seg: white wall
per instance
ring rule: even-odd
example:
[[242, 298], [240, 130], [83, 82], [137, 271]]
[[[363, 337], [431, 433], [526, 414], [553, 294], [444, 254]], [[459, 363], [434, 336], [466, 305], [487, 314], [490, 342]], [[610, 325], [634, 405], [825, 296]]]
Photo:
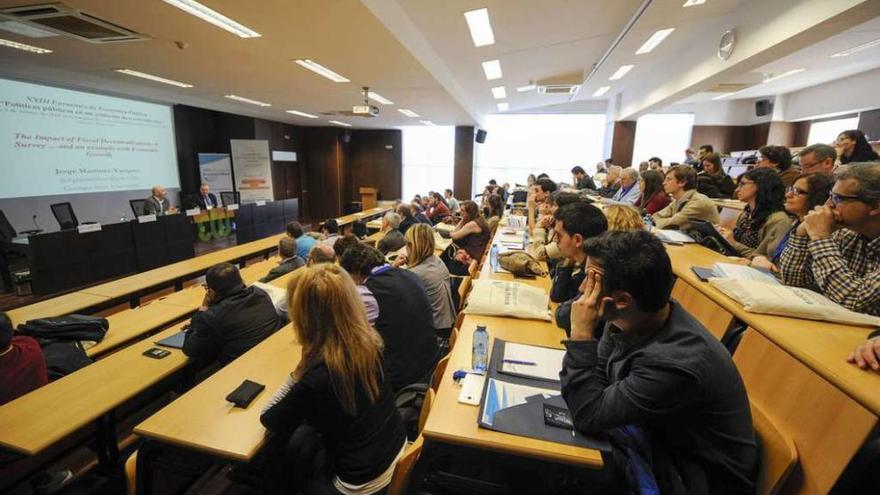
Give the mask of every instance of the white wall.
[[785, 109], [785, 119], [789, 121], [805, 120], [880, 108], [880, 68], [787, 94]]

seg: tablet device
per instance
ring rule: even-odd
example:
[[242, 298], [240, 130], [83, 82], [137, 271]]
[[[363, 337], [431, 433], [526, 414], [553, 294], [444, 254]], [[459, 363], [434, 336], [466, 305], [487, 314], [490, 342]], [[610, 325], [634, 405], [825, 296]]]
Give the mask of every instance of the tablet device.
[[155, 344], [165, 347], [179, 349], [183, 348], [186, 332], [187, 331], [180, 331], [180, 332], [155, 342]]

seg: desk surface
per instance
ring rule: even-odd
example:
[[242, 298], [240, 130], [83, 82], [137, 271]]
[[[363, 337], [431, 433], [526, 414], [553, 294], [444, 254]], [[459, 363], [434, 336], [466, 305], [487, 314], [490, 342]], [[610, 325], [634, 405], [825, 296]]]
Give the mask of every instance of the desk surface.
[[10, 318], [14, 327], [31, 319], [60, 316], [80, 311], [86, 308], [106, 302], [110, 300], [104, 296], [79, 292], [75, 292], [59, 296], [9, 311], [7, 313]]
[[378, 207], [336, 218], [337, 223], [340, 227], [367, 217], [383, 214], [391, 209], [390, 207]]
[[180, 350], [170, 349], [171, 354], [162, 359], [154, 359], [141, 355], [144, 351], [155, 346], [153, 342], [180, 331], [182, 322], [158, 334], [153, 338], [138, 343], [19, 398], [0, 407], [0, 446], [29, 455], [36, 454], [98, 418], [144, 390], [180, 369], [186, 364], [187, 358]]
[[675, 275], [711, 299], [724, 309], [763, 335], [875, 414], [880, 414], [880, 375], [862, 370], [846, 362], [846, 357], [860, 344], [864, 342], [871, 329], [867, 327], [860, 327], [834, 323], [760, 314], [747, 312], [737, 303], [707, 283], [701, 281], [691, 270], [691, 266], [711, 267], [715, 262], [729, 260], [724, 256], [701, 246], [691, 244], [682, 246], [667, 246]]

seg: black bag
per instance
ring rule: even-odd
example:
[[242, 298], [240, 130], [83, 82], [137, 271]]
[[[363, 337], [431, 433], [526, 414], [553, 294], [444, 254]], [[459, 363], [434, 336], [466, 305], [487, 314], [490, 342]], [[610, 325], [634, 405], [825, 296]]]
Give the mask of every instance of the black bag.
[[407, 386], [399, 390], [395, 396], [395, 404], [403, 420], [407, 437], [409, 441], [415, 441], [418, 435], [418, 426], [422, 407], [427, 390], [430, 386], [429, 384], [419, 383], [415, 383]]
[[86, 341], [101, 342], [109, 328], [108, 319], [83, 315], [73, 314], [67, 316], [29, 320], [24, 324], [19, 325], [18, 330], [23, 334], [39, 339]]
[[92, 362], [87, 356], [82, 346], [78, 341], [46, 340], [39, 340], [45, 360], [49, 382], [56, 380], [76, 371], [92, 363]]

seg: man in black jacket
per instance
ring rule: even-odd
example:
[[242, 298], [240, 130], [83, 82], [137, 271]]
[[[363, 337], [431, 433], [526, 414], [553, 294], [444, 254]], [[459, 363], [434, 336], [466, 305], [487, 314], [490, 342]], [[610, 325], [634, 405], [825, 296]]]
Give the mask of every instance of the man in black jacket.
[[[571, 339], [565, 342], [566, 352], [561, 373], [562, 394], [571, 412], [574, 427], [586, 434], [607, 434], [620, 454], [613, 457], [626, 465], [634, 465], [637, 457], [652, 470], [636, 477], [639, 481], [652, 474], [662, 493], [754, 494], [758, 455], [746, 389], [728, 351], [677, 302], [669, 300], [674, 279], [668, 255], [659, 239], [645, 231], [614, 231], [585, 242], [589, 265], [582, 296], [572, 304]], [[593, 338], [600, 319], [608, 322], [601, 340]], [[626, 479], [631, 486], [634, 481], [631, 470]], [[623, 474], [626, 466], [611, 465]]]
[[279, 327], [279, 320], [270, 296], [257, 287], [245, 287], [237, 267], [228, 263], [221, 263], [209, 269], [206, 275], [207, 290], [203, 303], [192, 319], [184, 342], [183, 351], [187, 356], [206, 363], [216, 363], [222, 366], [232, 361], [246, 352], [276, 331]]
[[260, 279], [260, 282], [268, 282], [284, 275], [304, 266], [306, 261], [297, 254], [298, 248], [296, 239], [289, 237], [280, 238], [278, 249], [279, 255], [282, 259], [279, 264], [271, 269], [266, 276]]
[[571, 170], [573, 177], [573, 184], [576, 189], [581, 190], [587, 189], [595, 192], [597, 188], [593, 180], [585, 171], [581, 166], [574, 166]]
[[412, 272], [388, 265], [379, 251], [362, 243], [347, 249], [340, 259], [340, 264], [352, 277], [356, 284], [366, 286], [372, 293], [378, 303], [380, 313], [374, 325], [383, 338], [385, 345], [384, 351], [385, 367], [395, 392], [408, 385], [427, 381], [438, 360], [439, 348], [433, 326], [433, 311], [426, 291], [420, 279]]
[[217, 201], [216, 196], [212, 193], [210, 193], [210, 185], [203, 183], [200, 187], [200, 192], [196, 202], [198, 206], [201, 210], [205, 210], [216, 207], [220, 206]]

